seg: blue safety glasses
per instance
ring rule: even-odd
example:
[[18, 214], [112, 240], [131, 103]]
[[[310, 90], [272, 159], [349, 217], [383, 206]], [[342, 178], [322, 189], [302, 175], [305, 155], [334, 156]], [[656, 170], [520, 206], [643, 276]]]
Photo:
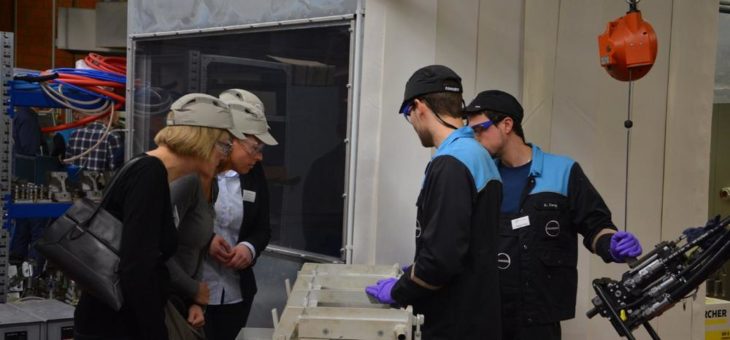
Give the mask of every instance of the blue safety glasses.
[[415, 100], [418, 100], [422, 102], [422, 103], [430, 108], [432, 107], [429, 101], [425, 98], [415, 98], [403, 104], [399, 112], [403, 115], [406, 120], [410, 123], [410, 118], [411, 112], [415, 107]]
[[410, 121], [409, 117], [412, 110], [414, 106], [414, 102], [413, 100], [403, 104], [399, 113], [401, 113], [404, 117], [406, 120], [406, 121], [410, 123]]
[[487, 130], [490, 126], [494, 125], [494, 122], [490, 120], [477, 124], [469, 126], [473, 129], [473, 130], [475, 134], [478, 134], [482, 132]]

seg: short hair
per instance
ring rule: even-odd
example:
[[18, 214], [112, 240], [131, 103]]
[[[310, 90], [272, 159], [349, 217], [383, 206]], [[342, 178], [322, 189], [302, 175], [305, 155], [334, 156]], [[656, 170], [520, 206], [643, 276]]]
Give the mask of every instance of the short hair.
[[[424, 99], [434, 113], [441, 114], [445, 114], [452, 117], [459, 118], [463, 117], [463, 98], [461, 93], [449, 92], [437, 92], [419, 96]], [[456, 87], [459, 86], [459, 82], [449, 81], [444, 81], [445, 86], [452, 86]]]
[[165, 127], [156, 134], [154, 138], [155, 143], [160, 146], [164, 145], [169, 148], [172, 152], [182, 156], [188, 156], [200, 159], [210, 159], [213, 154], [215, 145], [220, 138], [229, 132], [222, 129], [206, 127], [196, 126], [174, 125]]
[[525, 143], [525, 138], [523, 128], [521, 125], [521, 122], [518, 121], [511, 116], [500, 112], [488, 111], [483, 112], [490, 120], [496, 124], [508, 117], [512, 118], [513, 122], [513, 130]]

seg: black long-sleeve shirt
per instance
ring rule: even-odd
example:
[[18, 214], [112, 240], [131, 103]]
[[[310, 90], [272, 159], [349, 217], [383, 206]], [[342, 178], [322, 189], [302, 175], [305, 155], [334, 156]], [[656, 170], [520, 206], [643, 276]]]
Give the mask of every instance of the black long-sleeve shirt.
[[118, 336], [127, 336], [137, 339], [168, 339], [164, 321], [164, 306], [168, 297], [169, 275], [164, 262], [174, 253], [176, 246], [176, 237], [172, 214], [167, 172], [163, 164], [158, 158], [144, 155], [138, 160], [118, 180], [110, 192], [106, 209], [123, 223], [119, 273], [124, 302], [121, 310], [116, 312], [89, 294], [83, 292], [75, 313], [75, 331], [82, 335], [103, 338]]
[[417, 203], [416, 252], [413, 265], [409, 271], [401, 276], [391, 292], [393, 299], [402, 306], [412, 305], [415, 314], [424, 314], [423, 339], [501, 339], [500, 320], [500, 304], [497, 270], [496, 248], [501, 192], [501, 182], [495, 165], [485, 149], [474, 138], [470, 127], [455, 130], [440, 146], [428, 167]]
[[241, 176], [243, 190], [251, 191], [256, 193], [252, 203], [250, 200], [244, 200], [244, 215], [241, 227], [239, 233], [238, 242], [248, 242], [252, 244], [256, 250], [256, 254], [254, 259], [254, 264], [240, 271], [240, 284], [242, 295], [244, 299], [252, 300], [257, 291], [257, 287], [253, 267], [257, 258], [261, 255], [271, 239], [271, 234], [268, 186], [264, 172], [263, 165], [259, 161], [249, 173]]

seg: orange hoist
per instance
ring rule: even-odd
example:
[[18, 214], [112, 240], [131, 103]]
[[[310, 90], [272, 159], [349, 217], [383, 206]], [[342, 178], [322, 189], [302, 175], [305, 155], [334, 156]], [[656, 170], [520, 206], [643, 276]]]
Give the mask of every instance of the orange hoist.
[[642, 19], [641, 13], [637, 8], [637, 3], [641, 0], [626, 0], [629, 5], [629, 11], [623, 16], [608, 23], [606, 29], [598, 38], [599, 47], [600, 63], [613, 78], [622, 81], [629, 81], [638, 80], [648, 73], [655, 61], [657, 54], [657, 37], [651, 25]]
[[629, 7], [628, 12], [623, 16], [608, 23], [604, 32], [598, 36], [600, 63], [610, 76], [620, 81], [628, 82], [628, 95], [627, 118], [624, 122], [626, 133], [624, 205], [624, 231], [628, 229], [629, 189], [629, 165], [631, 146], [631, 130], [633, 126], [632, 115], [632, 97], [633, 83], [647, 74], [651, 69], [657, 57], [657, 37], [654, 30], [650, 24], [642, 19], [642, 15], [636, 6], [641, 0], [625, 0]]

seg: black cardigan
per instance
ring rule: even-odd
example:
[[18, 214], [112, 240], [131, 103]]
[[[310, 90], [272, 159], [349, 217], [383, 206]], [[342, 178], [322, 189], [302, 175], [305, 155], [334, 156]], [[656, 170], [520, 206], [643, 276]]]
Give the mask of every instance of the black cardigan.
[[123, 223], [122, 241], [120, 251], [119, 277], [124, 300], [122, 309], [116, 312], [84, 290], [75, 311], [74, 325], [76, 333], [105, 339], [125, 336], [135, 339], [156, 340], [167, 339], [164, 310], [169, 291], [169, 275], [165, 263], [175, 252], [177, 239], [173, 219], [166, 168], [158, 158], [144, 155], [124, 173], [110, 190], [106, 210]]
[[240, 284], [242, 296], [244, 300], [253, 298], [257, 291], [257, 287], [253, 267], [256, 259], [263, 253], [269, 242], [271, 237], [271, 231], [269, 215], [269, 195], [267, 181], [260, 161], [252, 169], [249, 173], [241, 176], [242, 186], [242, 190], [255, 192], [255, 198], [254, 202], [249, 202], [244, 199], [244, 214], [242, 224], [239, 232], [238, 243], [243, 242], [249, 242], [254, 246], [256, 253], [256, 257], [252, 265], [240, 271]]

